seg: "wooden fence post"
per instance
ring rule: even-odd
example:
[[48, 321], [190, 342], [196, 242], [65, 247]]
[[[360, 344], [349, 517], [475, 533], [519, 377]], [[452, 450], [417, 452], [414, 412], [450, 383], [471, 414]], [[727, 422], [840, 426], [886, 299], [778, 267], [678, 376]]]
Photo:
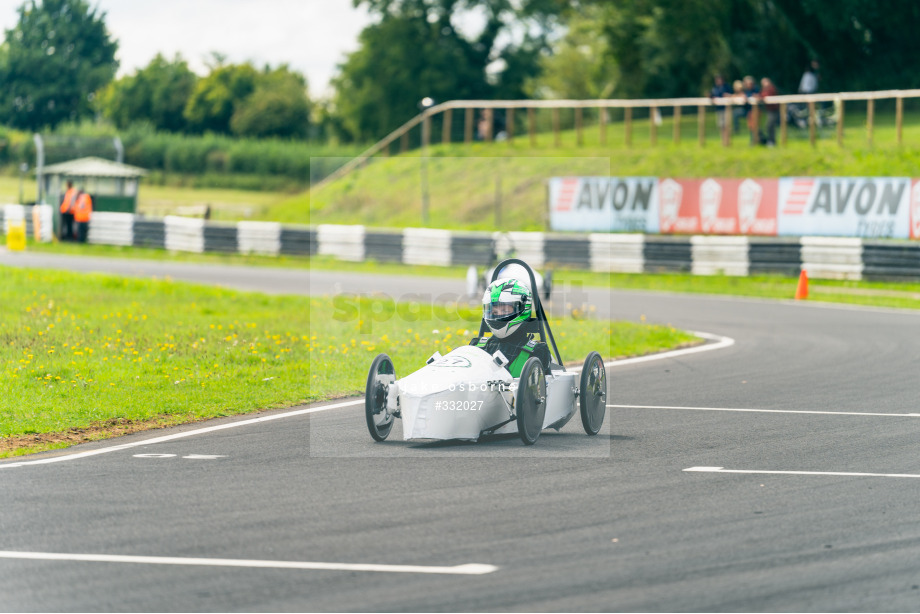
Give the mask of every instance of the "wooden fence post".
[[403, 153], [407, 152], [409, 147], [409, 139], [408, 130], [403, 132], [400, 138], [400, 152]]
[[730, 100], [725, 106], [725, 120], [723, 124], [722, 135], [721, 134], [723, 147], [727, 147], [731, 146], [734, 118], [734, 112], [732, 103]]
[[487, 142], [493, 142], [494, 133], [493, 135], [494, 127], [494, 110], [490, 108], [488, 109], [483, 109], [483, 115], [485, 119], [485, 128], [484, 140]]
[[625, 142], [627, 146], [631, 146], [632, 142], [632, 107], [626, 107], [624, 110], [625, 136]]
[[464, 141], [467, 145], [472, 142], [473, 134], [473, 109], [470, 107], [466, 107], [464, 115]]
[[780, 103], [779, 107], [780, 119], [780, 143], [784, 148], [787, 144], [788, 128], [788, 120], [787, 103]]
[[603, 146], [605, 146], [607, 142], [607, 107], [601, 107], [598, 109], [599, 115], [600, 143]]
[[903, 111], [903, 97], [899, 96], [896, 99], [896, 121], [897, 143], [899, 146], [902, 145], [902, 133]]
[[843, 100], [839, 100], [840, 105], [838, 108], [839, 113], [837, 119], [837, 140], [838, 146], [843, 147], [844, 135], [844, 104], [845, 104]]
[[444, 144], [448, 144], [451, 142], [452, 116], [452, 109], [446, 109], [444, 112], [442, 127], [442, 137], [441, 142]]
[[681, 129], [680, 122], [681, 124], [682, 107], [675, 105], [673, 115], [673, 139], [675, 144], [678, 144], [680, 142], [681, 134]]
[[514, 108], [512, 107], [507, 109], [506, 114], [506, 129], [507, 139], [509, 143], [513, 143], [514, 135]]
[[869, 99], [867, 102], [867, 131], [868, 143], [870, 146], [873, 144], [874, 118], [874, 99]]
[[697, 123], [698, 139], [698, 143], [700, 147], [705, 147], [705, 108], [702, 104], [697, 107]]
[[658, 114], [658, 107], [652, 106], [649, 109], [650, 140], [650, 144], [654, 147], [657, 143], [657, 125], [656, 118]]
[[808, 114], [809, 136], [810, 144], [814, 147], [816, 144], [816, 116], [815, 103], [812, 101], [808, 101]]
[[576, 107], [574, 111], [575, 111], [576, 139], [577, 146], [581, 147], [584, 143], [583, 139], [582, 124], [582, 115], [583, 115], [581, 107]]
[[528, 126], [529, 138], [531, 147], [535, 147], [537, 143], [536, 138], [535, 115], [535, 110], [530, 106], [527, 110]]
[[554, 136], [554, 146], [557, 148], [561, 146], [560, 125], [560, 116], [558, 107], [554, 107], [552, 110], [552, 120]]

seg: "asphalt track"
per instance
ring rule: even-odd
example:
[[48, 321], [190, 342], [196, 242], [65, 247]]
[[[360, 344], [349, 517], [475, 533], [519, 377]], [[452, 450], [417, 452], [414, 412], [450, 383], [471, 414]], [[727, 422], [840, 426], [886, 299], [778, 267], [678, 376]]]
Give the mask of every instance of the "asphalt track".
[[[496, 438], [477, 444], [402, 443], [395, 430], [389, 442], [373, 444], [366, 432], [360, 404], [274, 413], [198, 425], [72, 448], [68, 453], [93, 452], [128, 443], [133, 446], [41, 464], [0, 461], [0, 610], [13, 611], [607, 610], [612, 611], [920, 611], [920, 473], [917, 377], [920, 372], [920, 313], [620, 291], [587, 294], [605, 316], [662, 323], [729, 336], [737, 342], [726, 349], [610, 368], [609, 431], [589, 439], [575, 420], [559, 433], [546, 432], [534, 447], [524, 448], [516, 438]], [[121, 274], [156, 275], [273, 292], [384, 291], [393, 296], [458, 291], [458, 282], [256, 269], [0, 254], [0, 264], [115, 270]], [[100, 555], [94, 560], [73, 560], [75, 554]]]

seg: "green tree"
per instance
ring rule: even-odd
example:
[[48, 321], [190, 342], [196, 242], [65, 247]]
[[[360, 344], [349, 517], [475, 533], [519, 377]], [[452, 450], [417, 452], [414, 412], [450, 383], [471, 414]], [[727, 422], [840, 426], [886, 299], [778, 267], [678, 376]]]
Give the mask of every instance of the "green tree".
[[879, 2], [874, 0], [772, 0], [783, 22], [787, 24], [799, 53], [798, 75], [809, 58], [818, 59], [822, 65], [822, 80], [821, 87], [822, 91], [893, 89], [909, 89], [918, 87], [920, 77], [916, 70], [916, 59], [920, 54], [920, 5], [914, 2]]
[[6, 31], [6, 51], [0, 71], [0, 116], [5, 123], [18, 128], [33, 130], [55, 126], [63, 121], [72, 121], [91, 115], [95, 93], [113, 79], [118, 66], [115, 56], [118, 43], [111, 39], [104, 22], [105, 13], [89, 7], [83, 0], [30, 0], [19, 7], [17, 25]]
[[305, 78], [300, 74], [291, 70], [286, 65], [273, 70], [266, 68], [258, 78], [255, 91], [236, 105], [230, 124], [233, 133], [239, 136], [254, 137], [295, 137], [302, 138], [308, 136], [311, 109], [307, 94], [307, 86]]
[[526, 88], [528, 95], [539, 98], [596, 99], [610, 97], [614, 91], [619, 80], [619, 70], [604, 29], [610, 10], [610, 6], [588, 5], [568, 19], [565, 35], [553, 44], [552, 53], [541, 56], [539, 60], [540, 74], [528, 81]]
[[255, 91], [259, 73], [250, 63], [235, 65], [223, 65], [218, 57], [218, 64], [214, 66], [208, 76], [198, 81], [185, 107], [184, 114], [189, 130], [196, 132], [210, 132], [227, 134], [231, 132], [231, 120], [239, 105]]
[[197, 76], [189, 69], [185, 60], [178, 55], [171, 61], [159, 54], [145, 67], [136, 71], [133, 75], [123, 77], [113, 82], [104, 90], [100, 106], [104, 113], [118, 128], [123, 129], [134, 123], [148, 123], [157, 130], [180, 132], [186, 129], [186, 120], [183, 113], [197, 82]]
[[[539, 53], [545, 48], [550, 19], [547, 15], [557, 10], [555, 0], [526, 0], [514, 2], [507, 0], [355, 0], [355, 5], [365, 5], [380, 20], [361, 31], [358, 51], [349, 55], [333, 82], [335, 90], [335, 108], [346, 130], [356, 139], [378, 138], [417, 114], [419, 101], [426, 96], [441, 101], [456, 99], [518, 98], [524, 95], [524, 82], [537, 74]], [[479, 32], [465, 34], [454, 27], [458, 14], [473, 9], [480, 10], [486, 21]], [[524, 30], [527, 35], [514, 37], [516, 30]]]

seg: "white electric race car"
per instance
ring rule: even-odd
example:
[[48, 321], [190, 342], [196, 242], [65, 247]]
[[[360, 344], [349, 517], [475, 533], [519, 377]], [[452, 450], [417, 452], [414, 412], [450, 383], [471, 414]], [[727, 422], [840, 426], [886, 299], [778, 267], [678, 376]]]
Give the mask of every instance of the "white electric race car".
[[[396, 418], [402, 419], [404, 439], [467, 440], [475, 441], [485, 434], [519, 434], [525, 445], [535, 444], [543, 428], [561, 429], [580, 408], [583, 427], [589, 435], [597, 434], [603, 422], [606, 410], [607, 382], [603, 360], [598, 352], [592, 352], [586, 357], [580, 377], [565, 369], [537, 292], [533, 292], [533, 317], [522, 325], [550, 347], [552, 354], [549, 370], [545, 371], [539, 358], [533, 356], [524, 364], [519, 378], [513, 378], [505, 367], [508, 361], [499, 351], [492, 355], [478, 347], [469, 345], [458, 347], [443, 357], [435, 353], [424, 367], [404, 378], [397, 380], [394, 365], [387, 354], [379, 354], [372, 363], [367, 379], [365, 404], [367, 426], [374, 441], [383, 441], [388, 437]], [[507, 259], [494, 268], [492, 282], [507, 265], [518, 265], [528, 274], [531, 288], [537, 287], [532, 269], [520, 259]], [[488, 331], [484, 319], [480, 325], [480, 338]]]

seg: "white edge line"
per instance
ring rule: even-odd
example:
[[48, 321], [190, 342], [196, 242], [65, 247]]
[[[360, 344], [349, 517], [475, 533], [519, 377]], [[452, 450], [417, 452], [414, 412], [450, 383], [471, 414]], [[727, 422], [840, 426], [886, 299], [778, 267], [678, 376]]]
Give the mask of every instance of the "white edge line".
[[727, 348], [735, 344], [735, 340], [729, 337], [698, 331], [687, 331], [693, 335], [714, 342], [683, 349], [673, 350], [649, 355], [606, 362], [604, 367], [617, 367], [663, 359], [673, 358]]
[[814, 415], [868, 416], [873, 417], [896, 417], [915, 418], [920, 417], [920, 413], [887, 413], [865, 412], [822, 411], [814, 410], [789, 410], [741, 408], [686, 407], [682, 406], [655, 406], [608, 404], [607, 408], [640, 409], [679, 410], [696, 411], [732, 412], [761, 413], [801, 414]]
[[791, 475], [820, 476], [855, 477], [878, 477], [901, 478], [920, 478], [920, 474], [912, 474], [852, 472], [797, 471], [763, 470], [752, 470], [726, 469], [722, 467], [702, 467], [692, 467], [681, 470], [685, 472], [718, 473], [745, 474]]
[[123, 450], [175, 440], [222, 430], [291, 417], [320, 412], [338, 408], [363, 404], [365, 400], [361, 399], [327, 405], [306, 408], [289, 412], [281, 413], [191, 430], [149, 439], [76, 453], [28, 461], [0, 463], [0, 469], [33, 465], [47, 464], [72, 460]]
[[313, 570], [433, 574], [464, 575], [482, 575], [492, 573], [499, 569], [493, 565], [473, 563], [449, 567], [439, 566], [364, 564], [259, 560], [194, 558], [90, 554], [47, 553], [37, 552], [0, 551], [0, 559], [15, 559], [144, 564], [206, 566]]
[[[253, 424], [358, 405], [364, 403], [364, 399], [359, 399], [327, 405], [307, 408], [251, 419], [232, 422], [214, 426], [201, 428], [149, 439], [76, 453], [20, 462], [0, 462], [0, 470], [18, 467], [47, 464], [75, 460], [107, 453], [145, 446], [237, 427], [246, 426]], [[605, 367], [609, 368], [676, 357], [725, 348], [735, 344], [734, 339], [710, 333], [687, 331], [696, 336], [715, 342], [693, 347], [663, 352], [644, 356], [605, 362]], [[581, 371], [581, 367], [577, 367], [573, 372]]]

